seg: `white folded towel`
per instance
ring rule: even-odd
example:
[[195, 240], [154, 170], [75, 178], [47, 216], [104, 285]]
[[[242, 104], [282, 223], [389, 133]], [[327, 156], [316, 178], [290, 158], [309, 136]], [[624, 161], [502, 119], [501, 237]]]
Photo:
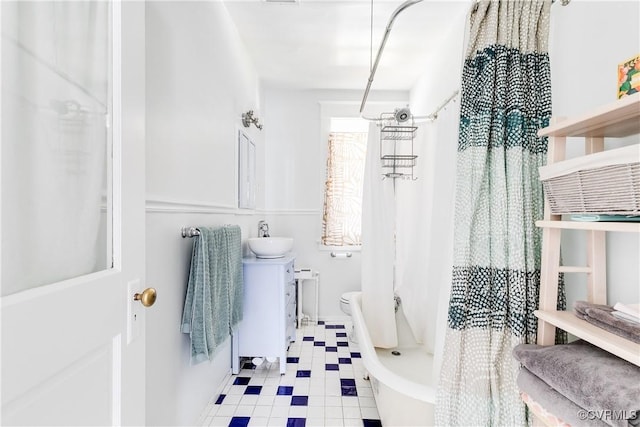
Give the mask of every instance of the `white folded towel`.
[[613, 307], [614, 310], [627, 314], [636, 318], [640, 321], [640, 304], [625, 304], [617, 302]]
[[620, 311], [613, 311], [611, 314], [616, 317], [620, 319], [640, 324], [640, 318], [628, 314]]

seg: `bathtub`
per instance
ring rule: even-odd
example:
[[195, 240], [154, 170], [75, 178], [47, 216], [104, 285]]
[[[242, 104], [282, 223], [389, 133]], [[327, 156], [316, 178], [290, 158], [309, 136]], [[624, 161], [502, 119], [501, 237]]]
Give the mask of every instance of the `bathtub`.
[[[399, 347], [391, 349], [375, 348], [372, 343], [362, 314], [361, 293], [354, 293], [350, 300], [351, 314], [364, 366], [368, 372], [381, 421], [383, 426], [434, 426], [434, 409], [436, 390], [436, 382], [433, 377], [433, 355], [427, 352], [425, 348], [415, 342], [402, 311], [398, 310], [397, 318]], [[392, 351], [401, 352], [399, 356], [393, 355]]]

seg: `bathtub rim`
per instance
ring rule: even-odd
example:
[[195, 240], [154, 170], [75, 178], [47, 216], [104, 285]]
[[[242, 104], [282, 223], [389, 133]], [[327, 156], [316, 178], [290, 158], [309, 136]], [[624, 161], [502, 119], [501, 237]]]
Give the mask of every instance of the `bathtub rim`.
[[[362, 312], [362, 292], [357, 292], [352, 294], [349, 300], [351, 308], [351, 315], [357, 335], [358, 343], [364, 366], [370, 375], [374, 377], [388, 387], [399, 393], [406, 395], [411, 398], [435, 405], [436, 392], [435, 387], [417, 383], [409, 380], [394, 373], [380, 362], [374, 347], [369, 336], [368, 330]], [[362, 330], [365, 333], [357, 333]]]

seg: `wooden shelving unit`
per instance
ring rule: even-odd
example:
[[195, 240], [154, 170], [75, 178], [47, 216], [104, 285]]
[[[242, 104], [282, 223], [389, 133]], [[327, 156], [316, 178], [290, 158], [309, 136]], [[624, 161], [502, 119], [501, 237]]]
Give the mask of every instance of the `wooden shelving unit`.
[[[547, 206], [544, 219], [536, 223], [543, 231], [540, 301], [538, 336], [538, 344], [549, 345], [554, 343], [556, 326], [565, 329], [559, 323], [572, 328], [571, 333], [589, 341], [592, 335], [590, 325], [586, 322], [568, 325], [554, 314], [556, 310], [558, 275], [561, 271], [569, 273], [574, 272], [587, 273], [588, 299], [591, 303], [606, 304], [606, 232], [640, 232], [640, 223], [626, 222], [587, 222], [562, 220], [560, 215], [551, 214]], [[583, 137], [587, 155], [604, 150], [604, 137], [624, 137], [640, 133], [640, 92], [574, 118], [559, 120], [539, 132], [539, 136], [549, 136], [548, 164], [565, 161], [566, 137]], [[587, 267], [559, 266], [561, 233], [562, 229], [584, 230], [587, 234]], [[640, 345], [630, 348], [639, 355], [635, 363], [640, 359]], [[587, 333], [581, 334], [580, 330], [581, 326], [589, 326]]]
[[640, 344], [635, 343], [597, 327], [575, 316], [572, 312], [564, 311], [536, 311], [535, 313], [538, 318], [544, 321], [552, 324], [561, 329], [595, 345], [613, 354], [640, 367]]
[[624, 137], [640, 133], [640, 93], [636, 93], [596, 109], [590, 112], [568, 119], [558, 121], [543, 129], [538, 132], [538, 136], [567, 137]]
[[571, 229], [576, 230], [608, 231], [617, 232], [631, 232], [640, 233], [640, 223], [634, 222], [602, 222], [572, 221], [568, 220], [564, 221], [553, 220], [555, 221], [542, 220], [536, 222], [536, 226], [543, 228]]
[[[599, 304], [607, 304], [606, 265], [606, 232], [623, 232], [640, 233], [640, 223], [626, 222], [589, 222], [562, 220], [562, 216], [552, 214], [546, 202], [544, 220], [535, 222], [543, 231], [540, 297], [539, 309], [534, 313], [538, 318], [538, 345], [553, 345], [555, 341], [555, 329], [559, 328], [640, 367], [640, 345], [597, 327], [579, 318], [571, 311], [557, 311], [557, 295], [559, 272], [587, 274], [588, 302]], [[548, 157], [548, 164], [565, 161], [566, 137], [584, 137], [586, 155], [604, 151], [604, 137], [625, 137], [640, 133], [640, 92], [573, 118], [555, 121], [548, 127], [539, 131], [538, 136], [549, 136]], [[582, 230], [587, 234], [587, 266], [560, 266], [560, 253], [561, 233], [563, 229]]]

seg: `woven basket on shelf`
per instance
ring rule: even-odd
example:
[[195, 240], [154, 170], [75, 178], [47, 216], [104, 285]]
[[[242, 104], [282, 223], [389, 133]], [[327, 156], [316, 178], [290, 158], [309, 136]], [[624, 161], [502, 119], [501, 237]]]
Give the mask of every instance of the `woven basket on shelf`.
[[640, 157], [637, 145], [633, 146], [583, 157], [580, 164], [570, 161], [560, 162], [552, 166], [541, 168], [541, 179], [552, 214], [586, 214], [621, 215], [640, 215]]

